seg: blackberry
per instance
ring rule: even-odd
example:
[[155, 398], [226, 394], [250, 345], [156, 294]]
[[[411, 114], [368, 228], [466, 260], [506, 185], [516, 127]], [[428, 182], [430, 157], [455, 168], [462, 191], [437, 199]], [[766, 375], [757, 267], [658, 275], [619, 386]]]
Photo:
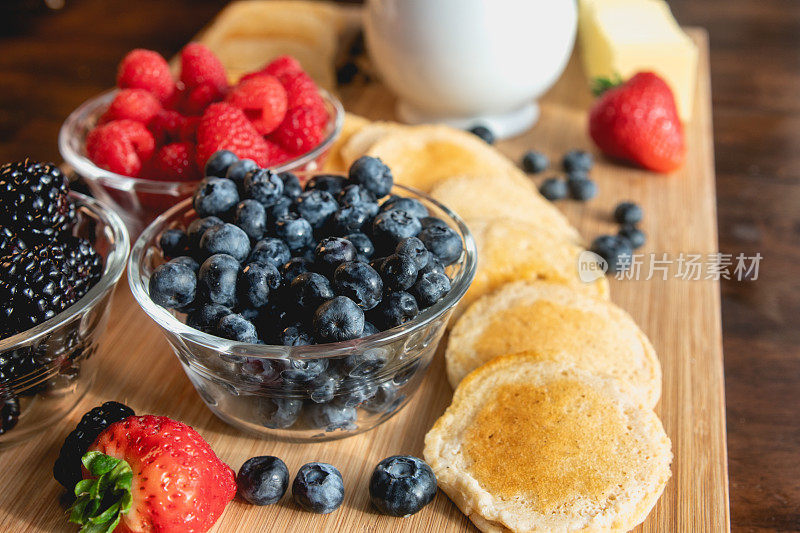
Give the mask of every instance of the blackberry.
[[65, 242], [64, 246], [68, 268], [70, 282], [75, 293], [76, 299], [83, 297], [102, 277], [104, 266], [103, 258], [97, 252], [89, 241], [81, 238], [69, 237]]
[[53, 239], [64, 233], [71, 225], [75, 217], [75, 208], [68, 196], [69, 190], [67, 179], [58, 167], [49, 163], [39, 163], [28, 159], [19, 162], [9, 163], [0, 166], [0, 195], [3, 199], [3, 208], [0, 214], [0, 225], [14, 229], [19, 237], [33, 241], [44, 241]]
[[134, 411], [126, 405], [114, 401], [110, 401], [94, 408], [84, 414], [77, 426], [65, 439], [53, 468], [53, 474], [55, 479], [68, 490], [72, 490], [76, 483], [82, 479], [81, 466], [81, 458], [101, 432], [113, 423], [135, 415]]
[[2, 257], [27, 248], [27, 246], [23, 239], [18, 236], [16, 232], [11, 229], [4, 226], [0, 226], [0, 257]]
[[8, 397], [0, 399], [0, 435], [1, 435], [12, 429], [17, 424], [20, 413], [20, 408], [18, 399], [14, 397]]
[[29, 374], [35, 370], [39, 366], [34, 355], [35, 351], [28, 348], [21, 348], [19, 349], [0, 353], [0, 384], [11, 382]]

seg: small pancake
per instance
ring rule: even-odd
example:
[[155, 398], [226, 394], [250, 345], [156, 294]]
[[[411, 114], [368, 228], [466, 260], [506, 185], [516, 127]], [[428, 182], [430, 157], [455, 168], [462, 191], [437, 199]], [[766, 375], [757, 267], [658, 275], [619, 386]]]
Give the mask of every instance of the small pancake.
[[469, 289], [460, 303], [457, 315], [480, 297], [498, 289], [504, 284], [524, 280], [544, 280], [568, 285], [587, 295], [608, 299], [609, 290], [607, 278], [602, 277], [590, 283], [583, 283], [578, 276], [578, 258], [582, 250], [579, 246], [564, 240], [562, 236], [542, 227], [511, 219], [492, 219], [464, 219], [475, 240], [478, 254], [478, 263], [476, 275]]
[[530, 182], [515, 165], [498, 151], [471, 133], [442, 125], [424, 125], [407, 127], [397, 132], [386, 135], [378, 140], [367, 150], [366, 155], [378, 157], [391, 169], [397, 183], [416, 188], [427, 193], [441, 180], [462, 174], [483, 175], [494, 174], [506, 176], [509, 181], [530, 186]]
[[454, 388], [471, 371], [495, 357], [506, 354], [531, 351], [542, 358], [574, 365], [593, 372], [611, 375], [626, 382], [642, 405], [648, 408], [654, 407], [660, 398], [662, 378], [660, 364], [652, 344], [627, 313], [609, 301], [586, 296], [568, 286], [540, 281], [510, 283], [473, 303], [456, 322], [450, 334], [445, 355], [448, 379]]
[[552, 204], [543, 197], [529, 181], [524, 185], [501, 174], [490, 174], [482, 175], [470, 174], [452, 177], [436, 184], [430, 192], [431, 196], [442, 203], [465, 219], [484, 218], [508, 218], [522, 221], [544, 227], [572, 242], [581, 243], [581, 237], [575, 228], [571, 226], [565, 216]]
[[349, 139], [361, 129], [371, 124], [368, 119], [352, 113], [346, 112], [341, 132], [339, 136], [333, 143], [325, 161], [322, 167], [323, 172], [340, 172], [346, 174], [349, 167], [345, 162], [342, 155], [342, 147], [347, 143]]
[[371, 123], [360, 129], [341, 147], [342, 159], [348, 168], [357, 159], [366, 153], [374, 143], [388, 134], [402, 131], [407, 127], [397, 123], [385, 121], [378, 121]]
[[627, 385], [616, 379], [528, 355], [500, 356], [471, 373], [456, 389], [452, 404], [426, 435], [424, 455], [437, 477], [438, 485], [482, 531], [542, 532], [559, 531], [628, 531], [644, 520], [656, 502], [670, 478], [671, 443], [655, 413], [631, 401]]

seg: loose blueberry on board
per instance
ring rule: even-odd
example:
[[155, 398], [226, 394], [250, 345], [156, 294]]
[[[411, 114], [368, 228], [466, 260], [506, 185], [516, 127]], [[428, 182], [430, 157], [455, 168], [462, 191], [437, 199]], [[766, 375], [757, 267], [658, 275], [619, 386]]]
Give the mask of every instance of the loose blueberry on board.
[[409, 291], [415, 298], [420, 307], [424, 309], [431, 306], [443, 298], [449, 291], [451, 287], [450, 280], [445, 274], [434, 271], [432, 271], [419, 276], [417, 280]]
[[407, 292], [401, 291], [396, 292], [392, 292], [385, 296], [381, 302], [377, 307], [377, 317], [380, 319], [378, 323], [383, 324], [385, 329], [387, 329], [401, 325], [411, 320], [419, 314], [419, 309], [418, 304], [414, 296]]
[[569, 151], [563, 156], [562, 163], [563, 169], [568, 173], [572, 173], [576, 171], [587, 173], [592, 169], [594, 162], [593, 157], [590, 153], [578, 149]]
[[232, 313], [231, 308], [217, 304], [207, 304], [199, 307], [187, 315], [186, 324], [194, 328], [207, 333], [215, 333], [217, 325], [222, 317], [226, 316]]
[[221, 318], [218, 323], [216, 329], [216, 334], [220, 337], [244, 343], [256, 343], [258, 339], [257, 332], [254, 324], [238, 313], [232, 313]]
[[205, 166], [204, 171], [206, 177], [216, 177], [225, 178], [228, 168], [239, 160], [235, 153], [227, 150], [219, 150], [211, 155], [207, 161]]
[[284, 265], [291, 257], [291, 252], [288, 246], [284, 241], [277, 238], [267, 237], [255, 243], [247, 259], [248, 262], [253, 262], [270, 263], [277, 267]]
[[277, 174], [283, 183], [283, 194], [293, 200], [298, 198], [303, 191], [302, 186], [297, 176], [290, 172], [284, 172]]
[[338, 342], [359, 338], [363, 334], [364, 320], [364, 311], [352, 300], [344, 296], [337, 296], [321, 304], [314, 313], [313, 322], [313, 329], [315, 338], [319, 343]]
[[291, 427], [297, 420], [300, 414], [303, 404], [303, 400], [292, 398], [260, 398], [259, 401], [261, 423], [266, 427], [272, 429], [285, 429]]
[[632, 202], [625, 201], [618, 204], [615, 209], [613, 215], [616, 222], [620, 224], [627, 224], [634, 225], [640, 222], [643, 217], [643, 212], [640, 206]]
[[325, 225], [332, 214], [338, 209], [338, 205], [334, 197], [329, 192], [321, 190], [305, 190], [296, 201], [296, 207], [298, 214], [308, 221], [314, 229], [318, 229]]
[[345, 262], [355, 261], [357, 257], [357, 252], [354, 245], [346, 239], [339, 237], [328, 237], [321, 240], [317, 245], [315, 249], [315, 266], [324, 275], [331, 276], [339, 265]]
[[188, 242], [190, 250], [199, 251], [199, 244], [202, 237], [205, 232], [212, 227], [224, 224], [224, 221], [218, 217], [214, 216], [209, 216], [193, 220], [188, 226], [187, 229]]
[[223, 224], [209, 228], [203, 235], [200, 240], [200, 247], [207, 257], [216, 254], [227, 254], [234, 258], [240, 262], [244, 261], [250, 253], [250, 241], [248, 235], [239, 226], [229, 223]]
[[567, 185], [571, 197], [576, 200], [583, 201], [587, 201], [593, 198], [597, 195], [597, 186], [595, 182], [579, 175], [570, 175], [567, 180]]
[[393, 209], [400, 209], [405, 211], [411, 215], [421, 219], [429, 216], [429, 211], [420, 201], [414, 198], [404, 197], [398, 197], [385, 201], [380, 207], [380, 211], [383, 212]]
[[282, 498], [289, 486], [289, 472], [284, 462], [279, 458], [272, 456], [257, 456], [249, 459], [242, 465], [236, 477], [238, 493], [243, 499], [252, 504], [261, 506], [274, 504]]
[[312, 312], [318, 308], [322, 303], [333, 298], [334, 294], [333, 290], [328, 279], [316, 272], [307, 272], [297, 276], [290, 284], [290, 289], [297, 306], [304, 311]]
[[605, 260], [608, 265], [609, 272], [614, 273], [621, 271], [630, 266], [633, 250], [631, 243], [625, 238], [617, 236], [607, 235], [602, 235], [594, 240], [591, 245], [590, 250]]
[[539, 187], [539, 191], [547, 200], [554, 201], [566, 198], [569, 192], [567, 182], [564, 180], [556, 177], [552, 177], [544, 180]]
[[248, 197], [261, 203], [265, 207], [269, 207], [275, 204], [279, 199], [283, 192], [283, 181], [275, 174], [267, 169], [256, 169], [245, 175], [244, 184], [245, 193]]
[[481, 139], [485, 142], [490, 145], [494, 144], [496, 139], [494, 134], [491, 129], [485, 126], [479, 125], [469, 129], [469, 132], [475, 135]]
[[251, 172], [258, 169], [258, 165], [252, 159], [242, 159], [236, 162], [235, 162], [229, 166], [225, 175], [221, 176], [232, 181], [236, 184], [240, 194], [244, 192], [244, 180], [246, 175]]
[[291, 212], [277, 218], [275, 225], [275, 232], [278, 238], [284, 241], [291, 251], [295, 251], [300, 250], [311, 245], [314, 239], [312, 226], [308, 221], [297, 214]]
[[251, 240], [256, 241], [262, 238], [266, 231], [267, 219], [266, 210], [260, 202], [250, 199], [246, 199], [237, 204], [234, 217], [234, 223], [243, 230]]
[[224, 218], [234, 207], [240, 200], [236, 184], [232, 181], [224, 178], [210, 177], [201, 181], [193, 197], [193, 205], [199, 217], [216, 216]]
[[457, 232], [438, 219], [433, 219], [428, 222], [426, 227], [421, 230], [417, 236], [429, 251], [445, 266], [451, 265], [459, 259], [463, 250], [463, 244], [460, 237]]
[[418, 218], [401, 209], [397, 208], [388, 210], [378, 214], [374, 219], [372, 227], [373, 238], [376, 245], [385, 249], [394, 249], [398, 243], [404, 239], [418, 235], [422, 229], [420, 221]]
[[347, 182], [347, 178], [341, 175], [329, 174], [321, 174], [312, 177], [307, 181], [305, 189], [306, 191], [319, 190], [327, 192], [334, 196], [338, 195], [343, 189]]
[[547, 156], [539, 151], [529, 150], [522, 156], [522, 166], [525, 172], [533, 174], [542, 172], [548, 168], [549, 164], [549, 160]]
[[419, 270], [415, 259], [406, 255], [393, 254], [387, 257], [381, 264], [380, 271], [382, 277], [387, 288], [396, 291], [401, 291], [409, 289], [417, 279]]
[[333, 289], [336, 294], [350, 298], [361, 308], [366, 311], [375, 307], [381, 301], [383, 290], [383, 282], [379, 273], [365, 263], [352, 261], [340, 264], [334, 272]]
[[233, 308], [237, 301], [236, 295], [237, 281], [240, 264], [234, 257], [224, 254], [217, 254], [211, 256], [202, 263], [197, 275], [197, 289], [199, 294], [205, 301]]
[[299, 470], [292, 485], [292, 495], [296, 502], [305, 509], [312, 512], [322, 514], [327, 514], [337, 510], [344, 500], [344, 483], [340, 472], [330, 464], [317, 462], [304, 464]]
[[149, 293], [152, 300], [159, 305], [172, 308], [183, 307], [190, 304], [194, 300], [197, 286], [197, 279], [194, 272], [188, 266], [169, 262], [158, 266], [153, 272], [149, 281]]
[[166, 258], [174, 258], [182, 255], [186, 250], [188, 243], [188, 236], [182, 229], [173, 228], [163, 232], [159, 239], [159, 245], [163, 253]]
[[411, 456], [403, 456], [399, 455], [387, 458], [378, 463], [370, 479], [369, 491], [372, 502], [382, 513], [393, 516], [406, 517], [416, 513], [431, 502], [437, 493], [437, 480], [430, 466], [421, 459]]
[[633, 249], [637, 249], [643, 246], [646, 241], [646, 235], [642, 230], [633, 225], [628, 224], [624, 224], [620, 229], [617, 236], [627, 239], [630, 243]]
[[336, 401], [326, 403], [316, 403], [309, 404], [306, 408], [306, 416], [311, 426], [328, 432], [332, 432], [338, 430], [348, 431], [356, 429], [357, 413], [356, 407]]
[[349, 170], [349, 178], [352, 182], [360, 185], [373, 194], [379, 199], [389, 194], [394, 184], [394, 180], [390, 169], [378, 158], [367, 156], [361, 156], [352, 164]]

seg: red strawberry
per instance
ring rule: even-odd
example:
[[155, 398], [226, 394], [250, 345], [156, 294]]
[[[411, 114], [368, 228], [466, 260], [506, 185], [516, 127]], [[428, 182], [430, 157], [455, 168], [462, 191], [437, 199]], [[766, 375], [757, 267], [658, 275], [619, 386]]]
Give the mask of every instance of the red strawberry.
[[101, 123], [122, 119], [130, 119], [141, 123], [147, 125], [161, 112], [162, 108], [161, 104], [157, 98], [149, 91], [142, 89], [121, 89], [116, 95], [106, 111], [100, 118]]
[[87, 531], [126, 533], [177, 532], [206, 532], [212, 527], [237, 492], [233, 470], [220, 460], [200, 435], [189, 426], [166, 417], [146, 415], [129, 417], [111, 425], [102, 432], [83, 458], [84, 479], [75, 486], [76, 501], [71, 510], [70, 521], [84, 525]]
[[280, 145], [288, 152], [294, 154], [301, 154], [309, 151], [316, 147], [322, 140], [324, 128], [328, 117], [317, 109], [309, 107], [297, 107], [288, 111], [284, 120], [275, 132], [269, 138]]
[[640, 72], [623, 84], [605, 91], [591, 108], [589, 119], [589, 132], [596, 145], [609, 156], [634, 162], [647, 169], [666, 173], [679, 168], [684, 162], [686, 150], [683, 127], [679, 119], [673, 94], [668, 85], [658, 76], [651, 72]]
[[149, 91], [163, 103], [168, 102], [175, 90], [175, 83], [165, 59], [157, 52], [141, 49], [134, 49], [125, 56], [118, 67], [117, 84], [119, 88], [140, 88]]
[[156, 153], [151, 163], [148, 174], [154, 179], [166, 181], [190, 181], [200, 179], [199, 172], [196, 163], [195, 145], [190, 142], [177, 142], [162, 146]]
[[155, 142], [153, 136], [141, 123], [127, 119], [112, 121], [96, 127], [87, 135], [86, 144], [87, 155], [97, 166], [116, 173], [128, 176], [138, 176], [144, 164], [153, 154], [155, 147]]
[[181, 72], [180, 79], [187, 88], [195, 88], [204, 85], [209, 85], [222, 95], [227, 88], [227, 78], [224, 66], [215, 54], [206, 46], [200, 43], [193, 42], [186, 45], [181, 52]]
[[226, 103], [214, 103], [207, 108], [198, 125], [197, 132], [197, 160], [199, 168], [203, 168], [208, 158], [217, 150], [226, 149], [235, 153], [238, 157], [252, 159], [261, 166], [265, 166], [267, 162], [268, 148], [266, 141], [249, 121], [243, 111], [238, 108]]
[[274, 131], [282, 121], [285, 115], [287, 107], [287, 96], [284, 88], [275, 77], [267, 75], [261, 75], [240, 82], [227, 96], [226, 101], [243, 110], [260, 134], [265, 135]]

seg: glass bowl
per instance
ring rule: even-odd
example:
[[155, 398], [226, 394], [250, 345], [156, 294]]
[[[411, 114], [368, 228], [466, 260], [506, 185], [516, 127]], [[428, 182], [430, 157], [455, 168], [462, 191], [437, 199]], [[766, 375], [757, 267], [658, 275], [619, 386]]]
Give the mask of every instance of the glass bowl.
[[[463, 242], [462, 256], [446, 270], [452, 281], [450, 292], [441, 300], [401, 326], [356, 340], [307, 346], [282, 346], [241, 343], [210, 335], [184, 324], [184, 315], [157, 305], [148, 296], [150, 274], [164, 259], [158, 247], [158, 237], [168, 228], [184, 228], [197, 217], [189, 199], [169, 210], [145, 229], [133, 247], [128, 269], [129, 282], [134, 296], [145, 312], [160, 326], [199, 395], [213, 413], [230, 424], [247, 431], [286, 440], [302, 442], [333, 440], [364, 432], [389, 419], [407, 403], [418, 388], [435, 352], [453, 309], [468, 289], [476, 270], [476, 248], [469, 230], [460, 218], [441, 204], [413, 189], [395, 185], [393, 193], [418, 199], [436, 216], [442, 219], [457, 231]], [[320, 380], [303, 381], [321, 369], [335, 381], [335, 393], [325, 389]]]
[[[98, 342], [105, 329], [109, 306], [114, 289], [124, 270], [129, 250], [129, 238], [124, 224], [116, 213], [96, 200], [74, 192], [69, 195], [75, 200], [79, 220], [74, 229], [74, 234], [90, 241], [104, 258], [104, 269], [101, 279], [76, 303], [51, 319], [16, 335], [0, 340], [0, 356], [31, 357], [38, 369], [11, 381], [0, 382], [0, 405], [3, 411], [3, 426], [6, 430], [0, 436], [0, 448], [26, 440], [65, 416], [78, 402], [92, 384], [96, 371]], [[15, 410], [20, 411], [15, 424], [9, 419]]]
[[[66, 163], [86, 182], [93, 195], [114, 208], [123, 219], [131, 235], [136, 237], [145, 226], [166, 210], [192, 195], [197, 186], [197, 181], [162, 181], [125, 176], [98, 167], [86, 155], [85, 138], [117, 94], [116, 88], [86, 101], [71, 113], [61, 127], [58, 139], [59, 150]], [[272, 169], [276, 172], [311, 172], [319, 169], [327, 156], [331, 146], [340, 133], [344, 118], [344, 111], [339, 101], [327, 91], [319, 89], [330, 118], [325, 128], [323, 140], [315, 149]]]

